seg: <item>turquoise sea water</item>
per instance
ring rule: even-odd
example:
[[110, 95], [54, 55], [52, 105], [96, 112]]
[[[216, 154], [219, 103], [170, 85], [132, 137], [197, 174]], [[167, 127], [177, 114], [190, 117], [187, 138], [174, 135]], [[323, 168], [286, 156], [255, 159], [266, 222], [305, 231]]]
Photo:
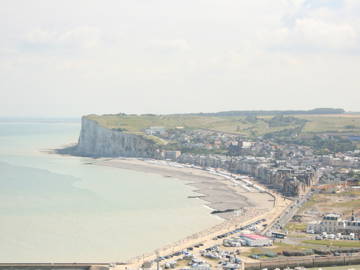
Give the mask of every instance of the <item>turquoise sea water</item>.
[[111, 262], [120, 261], [152, 250], [219, 223], [219, 219], [209, 214], [210, 210], [204, 207], [202, 200], [186, 198], [192, 194], [191, 188], [179, 180], [156, 175], [115, 168], [89, 165], [89, 158], [66, 157], [47, 153], [43, 150], [55, 148], [76, 141], [80, 130], [80, 122], [0, 122], [0, 262]]

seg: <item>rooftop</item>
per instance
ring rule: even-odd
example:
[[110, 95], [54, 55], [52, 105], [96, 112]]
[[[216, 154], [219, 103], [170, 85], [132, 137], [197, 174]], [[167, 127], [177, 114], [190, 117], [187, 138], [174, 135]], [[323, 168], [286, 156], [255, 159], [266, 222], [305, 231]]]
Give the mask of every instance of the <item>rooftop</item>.
[[267, 237], [261, 235], [253, 234], [242, 234], [241, 237], [245, 237], [253, 240], [268, 239]]

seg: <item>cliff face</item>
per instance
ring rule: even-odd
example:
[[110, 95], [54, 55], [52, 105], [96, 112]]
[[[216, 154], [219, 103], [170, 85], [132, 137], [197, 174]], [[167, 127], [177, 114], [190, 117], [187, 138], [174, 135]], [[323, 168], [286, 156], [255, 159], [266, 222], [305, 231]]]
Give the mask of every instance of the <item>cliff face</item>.
[[125, 133], [115, 130], [108, 129], [101, 126], [96, 122], [83, 116], [82, 121], [81, 131], [78, 144], [71, 149], [70, 152], [76, 155], [94, 157], [117, 157], [121, 156], [126, 157], [156, 157], [157, 154], [156, 149], [156, 144], [152, 141], [140, 135], [130, 134]]

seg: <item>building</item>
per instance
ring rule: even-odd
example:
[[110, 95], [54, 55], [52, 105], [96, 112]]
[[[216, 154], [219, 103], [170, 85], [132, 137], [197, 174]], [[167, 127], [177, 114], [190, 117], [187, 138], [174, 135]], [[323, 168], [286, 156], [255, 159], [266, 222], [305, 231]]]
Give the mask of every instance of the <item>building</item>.
[[271, 239], [261, 235], [253, 234], [242, 234], [240, 237], [242, 238], [247, 246], [256, 247], [266, 246], [270, 246], [272, 245], [272, 241]]
[[344, 220], [343, 223], [343, 227], [341, 232], [348, 233], [346, 234], [353, 233], [360, 235], [360, 218], [356, 218], [353, 211], [351, 218], [349, 219], [351, 220]]
[[166, 159], [172, 160], [174, 161], [181, 155], [181, 151], [163, 151], [162, 154], [165, 160]]
[[360, 232], [360, 219], [355, 217], [353, 212], [351, 219], [350, 217], [350, 220], [343, 220], [339, 214], [335, 214], [331, 213], [333, 214], [328, 214], [324, 215], [322, 220], [319, 222], [313, 222], [308, 224], [307, 228], [307, 232], [310, 233], [322, 233], [324, 232], [333, 234], [336, 233], [354, 233], [359, 234]]
[[255, 144], [253, 142], [243, 141], [240, 143], [241, 148], [248, 149]]
[[319, 222], [313, 222], [308, 224], [307, 228], [307, 232], [322, 233], [322, 232], [331, 233], [337, 233], [339, 229], [341, 219], [340, 215], [336, 214], [328, 214], [323, 216], [323, 219]]
[[154, 126], [150, 127], [146, 129], [145, 128], [145, 133], [148, 135], [152, 135], [156, 136], [161, 135], [165, 135], [166, 133], [166, 129], [163, 127], [159, 127]]

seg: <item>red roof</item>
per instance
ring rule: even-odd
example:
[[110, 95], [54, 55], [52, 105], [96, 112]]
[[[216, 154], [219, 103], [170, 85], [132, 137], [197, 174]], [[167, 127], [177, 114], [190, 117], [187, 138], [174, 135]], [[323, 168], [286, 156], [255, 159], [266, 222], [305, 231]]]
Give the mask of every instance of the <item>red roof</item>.
[[254, 240], [264, 239], [264, 240], [269, 238], [266, 237], [261, 235], [253, 234], [243, 234], [240, 236], [244, 237]]

